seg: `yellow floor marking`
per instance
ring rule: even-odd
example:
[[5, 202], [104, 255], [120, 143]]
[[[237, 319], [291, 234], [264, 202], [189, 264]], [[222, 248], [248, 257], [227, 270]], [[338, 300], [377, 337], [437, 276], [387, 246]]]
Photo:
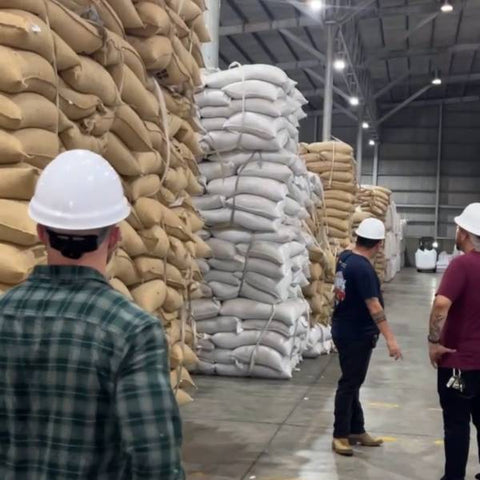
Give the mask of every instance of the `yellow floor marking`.
[[444, 441], [442, 440], [437, 440], [433, 443], [436, 445], [444, 445]]
[[389, 409], [399, 408], [399, 406], [398, 404], [379, 402], [370, 402], [368, 405], [372, 407], [384, 408]]
[[395, 437], [383, 436], [379, 437], [386, 443], [393, 443], [398, 441], [399, 440]]

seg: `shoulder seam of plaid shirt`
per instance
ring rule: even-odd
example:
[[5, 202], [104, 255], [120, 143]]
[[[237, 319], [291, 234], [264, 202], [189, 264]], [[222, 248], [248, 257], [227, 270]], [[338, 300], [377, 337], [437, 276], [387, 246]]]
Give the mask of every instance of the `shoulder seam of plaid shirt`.
[[181, 422], [177, 404], [170, 383], [167, 342], [159, 320], [143, 311], [111, 287], [98, 271], [84, 267], [41, 266], [36, 268], [29, 279], [0, 298], [0, 479], [9, 480], [184, 480], [185, 476], [181, 464]]

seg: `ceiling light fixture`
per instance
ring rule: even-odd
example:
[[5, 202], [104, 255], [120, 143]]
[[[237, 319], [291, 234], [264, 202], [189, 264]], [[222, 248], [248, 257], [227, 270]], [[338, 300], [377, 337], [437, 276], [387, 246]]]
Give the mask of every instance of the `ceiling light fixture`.
[[452, 4], [449, 3], [449, 0], [445, 0], [441, 7], [441, 11], [444, 13], [451, 13], [453, 10], [454, 9]]
[[370, 126], [368, 122], [363, 122], [362, 124], [362, 128], [365, 129], [369, 129]]
[[371, 139], [370, 141], [369, 139], [369, 145], [371, 146], [375, 146], [375, 140]]
[[317, 12], [323, 9], [324, 7], [324, 1], [322, 0], [309, 0], [308, 3], [309, 8], [313, 11]]
[[345, 60], [342, 58], [336, 58], [333, 64], [334, 69], [339, 72], [344, 70], [346, 67], [347, 66]]
[[442, 79], [439, 70], [435, 70], [433, 74], [431, 82], [433, 86], [438, 86], [442, 85]]
[[350, 97], [349, 102], [351, 106], [358, 106], [360, 102], [359, 98], [355, 96], [351, 96], [353, 97]]

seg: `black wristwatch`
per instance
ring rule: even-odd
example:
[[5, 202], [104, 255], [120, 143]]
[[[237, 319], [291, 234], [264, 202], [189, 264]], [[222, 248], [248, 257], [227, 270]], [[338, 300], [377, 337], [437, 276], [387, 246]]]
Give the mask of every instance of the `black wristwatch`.
[[429, 335], [428, 334], [427, 339], [430, 344], [439, 344], [440, 342], [440, 340], [436, 339], [438, 340], [431, 339], [433, 338]]

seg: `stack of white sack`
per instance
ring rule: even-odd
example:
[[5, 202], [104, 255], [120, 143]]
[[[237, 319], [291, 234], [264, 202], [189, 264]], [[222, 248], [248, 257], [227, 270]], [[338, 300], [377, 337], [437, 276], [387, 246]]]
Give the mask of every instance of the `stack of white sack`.
[[306, 346], [309, 327], [309, 306], [302, 296], [302, 287], [307, 286], [310, 273], [308, 247], [314, 240], [303, 228], [311, 204], [310, 185], [305, 166], [297, 154], [299, 120], [305, 116], [301, 108], [306, 101], [285, 73], [278, 68], [266, 65], [248, 65], [204, 75], [205, 89], [196, 96], [205, 133], [201, 143], [207, 158], [198, 165], [206, 187], [204, 195], [193, 199], [206, 224], [203, 236], [213, 253], [213, 257], [200, 265], [215, 298], [194, 301], [192, 306], [198, 332], [204, 336], [198, 343], [199, 373], [235, 376], [251, 376], [273, 378], [290, 378]]
[[402, 265], [402, 249], [404, 229], [402, 224], [402, 220], [399, 214], [398, 214], [395, 202], [391, 200], [386, 214], [385, 225], [387, 230], [385, 244], [386, 269], [385, 270], [385, 281], [391, 281], [401, 269]]

